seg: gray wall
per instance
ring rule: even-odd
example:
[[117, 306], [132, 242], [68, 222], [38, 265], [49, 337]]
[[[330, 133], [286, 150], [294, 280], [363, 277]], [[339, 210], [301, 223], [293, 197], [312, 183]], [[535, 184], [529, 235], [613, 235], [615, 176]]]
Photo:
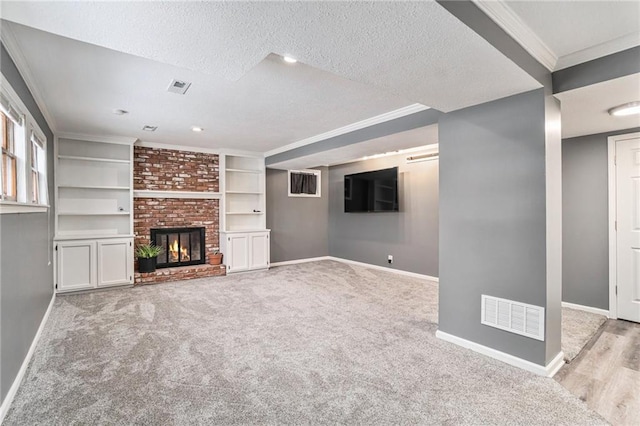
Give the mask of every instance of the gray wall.
[[267, 169], [266, 176], [266, 218], [267, 228], [271, 229], [271, 262], [277, 262], [324, 256], [328, 256], [328, 198], [328, 169], [320, 166], [321, 174], [321, 197], [288, 197], [288, 171]]
[[440, 272], [439, 330], [542, 365], [546, 364], [546, 343], [503, 331], [480, 324], [481, 295], [485, 294], [545, 307], [547, 303], [546, 248], [545, 153], [545, 109], [543, 89], [533, 91], [450, 113], [441, 118], [439, 125], [440, 159]]
[[608, 217], [608, 137], [619, 134], [639, 132], [640, 128], [578, 137], [562, 140], [563, 172], [563, 301], [608, 310], [609, 306]]
[[[406, 164], [405, 156], [399, 155], [329, 167], [329, 255], [338, 257], [438, 277], [438, 161], [431, 161]], [[344, 175], [354, 173], [392, 167], [399, 166], [399, 193], [400, 213], [344, 213]], [[390, 254], [394, 256], [394, 263], [389, 265], [386, 258]]]
[[[5, 214], [0, 215], [0, 401], [4, 399], [17, 374], [41, 321], [53, 294], [53, 272], [50, 263], [53, 213], [51, 208], [49, 213]], [[0, 55], [0, 69], [45, 133], [48, 142], [49, 200], [53, 207], [53, 135], [13, 62], [2, 45]]]

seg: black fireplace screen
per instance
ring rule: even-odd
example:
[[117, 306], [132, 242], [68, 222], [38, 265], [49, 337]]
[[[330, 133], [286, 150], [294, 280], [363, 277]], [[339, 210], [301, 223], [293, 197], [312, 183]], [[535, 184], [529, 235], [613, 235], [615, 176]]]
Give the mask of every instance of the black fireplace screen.
[[152, 244], [159, 246], [164, 250], [157, 258], [157, 268], [191, 265], [206, 263], [205, 254], [205, 228], [164, 228], [162, 229], [151, 229], [151, 240]]

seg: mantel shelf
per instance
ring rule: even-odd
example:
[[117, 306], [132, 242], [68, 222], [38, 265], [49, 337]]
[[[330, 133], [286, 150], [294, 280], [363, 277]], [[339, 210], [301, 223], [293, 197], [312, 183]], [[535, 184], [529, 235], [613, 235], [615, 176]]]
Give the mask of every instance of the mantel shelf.
[[183, 191], [152, 190], [134, 190], [134, 197], [141, 198], [170, 198], [193, 199], [220, 199], [222, 195], [218, 192], [205, 192]]

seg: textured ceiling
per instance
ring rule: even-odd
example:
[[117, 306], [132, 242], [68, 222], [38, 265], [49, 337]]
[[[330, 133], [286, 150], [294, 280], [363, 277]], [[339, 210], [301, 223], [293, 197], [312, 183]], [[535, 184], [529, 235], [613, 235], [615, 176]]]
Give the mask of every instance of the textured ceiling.
[[[287, 65], [276, 54], [265, 58], [241, 79], [234, 82], [218, 77], [188, 70], [85, 43], [15, 24], [9, 23], [5, 29], [10, 28], [16, 39], [57, 127], [61, 132], [135, 137], [150, 142], [213, 148], [229, 148], [262, 152], [299, 140], [409, 105], [410, 101], [361, 83], [354, 82], [302, 64]], [[185, 96], [165, 91], [173, 78], [193, 82]], [[124, 109], [131, 113], [121, 116], [112, 115], [112, 109]], [[144, 125], [159, 126], [156, 132], [141, 131]], [[190, 130], [193, 125], [205, 128], [203, 133], [195, 133]]]
[[640, 73], [560, 93], [555, 96], [561, 101], [562, 115], [562, 136], [565, 138], [640, 127], [640, 115], [634, 115], [623, 117], [616, 117], [608, 114], [608, 109], [626, 103], [640, 100]]
[[559, 60], [556, 69], [561, 68], [640, 45], [640, 1], [601, 1], [563, 0], [561, 1], [506, 1], [507, 6], [547, 45]]
[[[2, 12], [5, 19], [115, 50], [233, 81], [241, 80], [270, 53], [289, 54], [308, 65], [363, 84], [371, 85], [388, 93], [444, 111], [449, 111], [537, 88], [539, 84], [479, 36], [434, 2], [115, 2], [3, 2]], [[348, 109], [358, 106], [344, 105]]]

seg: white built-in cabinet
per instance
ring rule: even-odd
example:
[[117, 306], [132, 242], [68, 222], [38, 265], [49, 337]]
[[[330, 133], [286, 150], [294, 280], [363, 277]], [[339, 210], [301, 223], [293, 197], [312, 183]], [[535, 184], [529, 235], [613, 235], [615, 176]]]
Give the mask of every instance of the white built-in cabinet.
[[56, 149], [55, 188], [56, 203], [54, 248], [55, 252], [55, 283], [58, 292], [82, 290], [103, 287], [133, 284], [133, 141], [109, 140], [70, 136], [57, 138]]
[[223, 195], [221, 210], [221, 247], [228, 273], [268, 268], [270, 263], [269, 248], [269, 231], [266, 227], [265, 211], [266, 207], [265, 190], [265, 167], [264, 158], [257, 156], [223, 154], [220, 158], [221, 182]]

